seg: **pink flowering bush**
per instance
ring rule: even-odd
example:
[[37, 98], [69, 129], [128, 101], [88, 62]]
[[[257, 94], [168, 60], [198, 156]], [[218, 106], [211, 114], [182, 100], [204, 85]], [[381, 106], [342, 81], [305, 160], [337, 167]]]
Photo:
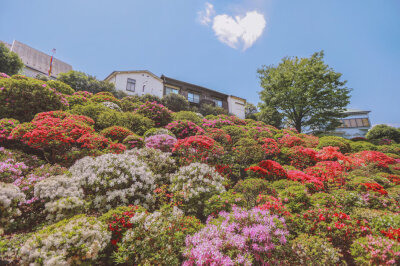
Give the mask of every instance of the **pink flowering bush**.
[[151, 136], [145, 139], [145, 145], [147, 148], [151, 148], [158, 149], [164, 152], [171, 152], [174, 146], [177, 141], [176, 138], [173, 137], [167, 134], [160, 134], [162, 135], [157, 135]]
[[217, 118], [219, 119], [213, 119], [209, 120], [207, 119], [203, 119], [203, 122], [202, 127], [205, 128], [220, 128], [227, 125], [234, 125], [234, 123], [230, 120], [225, 119], [221, 118]]
[[206, 227], [193, 235], [186, 238], [186, 248], [184, 255], [186, 259], [182, 265], [232, 265], [279, 264], [285, 262], [283, 248], [287, 241], [288, 231], [286, 227], [285, 220], [276, 215], [270, 215], [268, 211], [256, 208], [248, 210], [237, 207], [233, 207], [233, 211], [229, 213], [223, 211], [219, 213], [219, 218], [210, 218], [207, 222]]
[[146, 102], [138, 107], [135, 111], [137, 114], [141, 114], [145, 117], [149, 118], [154, 121], [156, 126], [161, 127], [167, 125], [172, 119], [172, 111], [168, 110], [165, 106], [156, 102]]
[[178, 120], [172, 122], [168, 124], [168, 125], [164, 127], [169, 130], [179, 139], [184, 139], [184, 138], [204, 133], [204, 130], [200, 127], [198, 126], [194, 123], [188, 120]]
[[5, 119], [0, 119], [0, 142], [11, 139], [13, 138], [10, 135], [13, 128], [20, 124], [18, 120], [10, 118], [3, 118]]

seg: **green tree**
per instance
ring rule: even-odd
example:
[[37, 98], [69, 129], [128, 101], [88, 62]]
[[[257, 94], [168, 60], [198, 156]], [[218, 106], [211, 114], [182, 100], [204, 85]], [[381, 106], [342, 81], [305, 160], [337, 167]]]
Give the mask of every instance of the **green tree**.
[[258, 112], [257, 108], [254, 104], [247, 102], [246, 101], [245, 108], [245, 117], [246, 119], [250, 119], [257, 120], [256, 115]]
[[58, 80], [63, 82], [69, 85], [76, 91], [87, 91], [95, 94], [96, 93], [104, 91], [113, 93], [114, 95], [119, 96], [115, 88], [114, 84], [107, 81], [101, 81], [96, 79], [96, 77], [87, 74], [83, 72], [71, 70], [71, 71], [64, 73], [60, 73], [57, 78]]
[[275, 127], [280, 128], [282, 125], [282, 116], [275, 108], [271, 107], [264, 107], [266, 108], [262, 108], [262, 109], [259, 113], [255, 114], [256, 118], [255, 120], [261, 121], [268, 125], [271, 125]]
[[7, 48], [5, 44], [0, 42], [0, 73], [5, 73], [11, 76], [11, 75], [18, 74], [19, 71], [23, 69], [24, 65], [22, 61], [16, 53], [11, 51]]
[[259, 75], [261, 86], [263, 89], [260, 93], [260, 97], [262, 101], [261, 110], [268, 108], [273, 108], [279, 111], [283, 118], [285, 123], [295, 128], [300, 132], [304, 129], [323, 131], [332, 130], [340, 125], [338, 118], [344, 117], [343, 111], [349, 102], [351, 89], [345, 87], [346, 81], [341, 81], [341, 73], [336, 72], [323, 61], [324, 53], [322, 51], [313, 54], [310, 58], [287, 57], [283, 58], [281, 63], [277, 66], [264, 66], [257, 71]]
[[382, 124], [374, 126], [372, 129], [370, 129], [366, 135], [366, 138], [370, 140], [390, 139], [395, 141], [396, 143], [400, 143], [400, 130], [390, 126], [383, 124]]

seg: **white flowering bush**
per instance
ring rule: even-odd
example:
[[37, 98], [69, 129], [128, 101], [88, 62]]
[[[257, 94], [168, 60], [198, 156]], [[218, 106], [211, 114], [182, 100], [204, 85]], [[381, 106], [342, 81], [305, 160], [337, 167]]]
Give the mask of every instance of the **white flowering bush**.
[[122, 112], [122, 110], [118, 104], [111, 102], [102, 102], [101, 104], [106, 107], [113, 110], [117, 111]]
[[153, 213], [141, 212], [133, 216], [129, 221], [132, 225], [132, 228], [128, 230], [118, 245], [118, 249], [114, 254], [115, 262], [130, 265], [180, 265], [182, 259], [181, 251], [185, 245], [185, 239], [187, 235], [191, 235], [201, 229], [202, 225], [200, 221], [194, 217], [184, 215], [182, 211], [175, 207], [171, 208], [169, 206]]
[[59, 175], [57, 176], [50, 177], [39, 182], [35, 185], [34, 190], [34, 196], [39, 199], [47, 201], [52, 201], [60, 198], [71, 197], [83, 198], [84, 194], [82, 189], [76, 178], [65, 175]]
[[91, 264], [98, 256], [99, 252], [103, 250], [109, 242], [111, 236], [106, 227], [103, 223], [99, 222], [93, 217], [87, 217], [84, 215], [79, 215], [72, 218], [63, 220], [55, 224], [46, 227], [32, 235], [23, 245], [20, 250], [21, 260], [21, 265], [75, 265], [85, 263]]
[[0, 235], [6, 226], [13, 222], [14, 222], [14, 218], [20, 216], [21, 213], [18, 208], [18, 202], [25, 200], [25, 196], [16, 185], [0, 182]]
[[45, 210], [48, 215], [47, 215], [46, 219], [53, 222], [61, 220], [67, 218], [71, 217], [79, 213], [83, 213], [85, 211], [85, 207], [89, 204], [87, 202], [77, 197], [65, 197], [67, 198], [62, 198], [55, 201], [52, 201], [45, 204]]
[[91, 157], [86, 157], [76, 162], [69, 170], [74, 178], [81, 185], [85, 192], [85, 200], [92, 201], [92, 208], [99, 210], [106, 210], [116, 206], [132, 204], [140, 205], [148, 209], [156, 199], [154, 199], [153, 190], [155, 189], [156, 179], [155, 175], [151, 172], [147, 164], [137, 158], [138, 157], [128, 153], [122, 154], [107, 154], [93, 158]]
[[202, 215], [205, 201], [214, 195], [222, 193], [226, 191], [224, 185], [226, 181], [214, 168], [206, 164], [198, 163], [194, 163], [180, 168], [178, 172], [171, 176], [171, 184], [170, 189], [175, 195], [178, 201], [182, 200], [183, 203], [182, 208], [188, 213]]
[[126, 152], [126, 154], [131, 155], [137, 156], [139, 160], [143, 161], [148, 165], [150, 169], [155, 175], [159, 175], [157, 178], [158, 183], [161, 184], [169, 183], [169, 174], [173, 173], [177, 170], [176, 161], [172, 158], [171, 153], [166, 153], [156, 149], [148, 148], [143, 148], [141, 149], [133, 149]]

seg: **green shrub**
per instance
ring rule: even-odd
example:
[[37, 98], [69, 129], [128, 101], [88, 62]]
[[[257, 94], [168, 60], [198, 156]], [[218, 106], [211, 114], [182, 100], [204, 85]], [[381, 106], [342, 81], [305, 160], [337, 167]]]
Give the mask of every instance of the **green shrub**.
[[352, 152], [354, 153], [366, 150], [374, 151], [377, 150], [377, 146], [375, 146], [375, 145], [365, 141], [352, 141], [350, 144]]
[[388, 139], [393, 140], [398, 143], [400, 143], [400, 130], [393, 127], [387, 125], [381, 124], [382, 125], [377, 125], [372, 128], [367, 132], [366, 137], [367, 139], [371, 140], [375, 140]]
[[161, 103], [161, 99], [157, 96], [150, 94], [147, 94], [143, 95], [139, 97], [140, 101], [145, 103], [148, 102], [155, 102], [160, 104]]
[[292, 250], [294, 254], [294, 258], [298, 265], [339, 265], [342, 255], [339, 249], [335, 248], [327, 239], [316, 236], [305, 234], [300, 234], [297, 238], [293, 240], [292, 245]]
[[115, 263], [121, 263], [131, 265], [179, 265], [182, 261], [182, 251], [185, 246], [185, 240], [187, 235], [192, 235], [203, 227], [199, 220], [193, 217], [186, 216], [177, 208], [166, 207], [154, 213], [147, 214], [143, 212], [135, 215], [131, 220], [133, 224], [132, 229], [128, 230], [118, 247], [118, 249], [114, 254]]
[[68, 95], [72, 95], [75, 92], [69, 85], [57, 80], [50, 80], [46, 82], [50, 87], [56, 89], [56, 91], [60, 92], [60, 93]]
[[[91, 118], [97, 123], [98, 120], [100, 115], [101, 114], [105, 112], [111, 112], [113, 111], [109, 109], [102, 105], [98, 103], [95, 103], [91, 102], [85, 105], [74, 105], [70, 112], [73, 114], [79, 115], [83, 115]], [[95, 126], [98, 130], [99, 129], [96, 124]]]
[[307, 193], [307, 187], [297, 182], [284, 179], [273, 182], [271, 185], [272, 188], [275, 188], [278, 195], [282, 200], [284, 204], [288, 209], [291, 213], [297, 213], [308, 208], [310, 205], [310, 199]]
[[223, 114], [227, 115], [228, 113], [229, 112], [225, 109], [221, 107], [217, 107], [210, 104], [202, 104], [199, 111], [204, 116], [213, 115], [217, 116], [218, 115]]
[[236, 143], [243, 138], [245, 138], [247, 132], [243, 127], [235, 125], [230, 125], [232, 126], [223, 126], [221, 129], [225, 131], [227, 134], [231, 136], [232, 142], [234, 144]]
[[188, 100], [182, 95], [173, 93], [169, 93], [171, 94], [166, 95], [161, 99], [161, 103], [165, 106], [170, 110], [176, 112], [182, 111], [186, 111], [190, 109], [190, 105]]
[[217, 216], [220, 211], [232, 212], [232, 206], [246, 207], [247, 206], [247, 202], [244, 197], [245, 196], [240, 193], [238, 193], [232, 190], [216, 195], [212, 196], [211, 198], [206, 201], [204, 212], [204, 216], [207, 217], [211, 215]]
[[123, 144], [128, 148], [126, 149], [141, 148], [144, 146], [144, 139], [141, 137], [133, 133], [134, 134], [129, 135], [123, 140], [122, 144]]
[[152, 128], [148, 130], [143, 134], [144, 139], [145, 138], [147, 138], [151, 136], [165, 134], [175, 137], [175, 136], [170, 130], [163, 128]]
[[392, 213], [390, 214], [384, 214], [373, 218], [370, 224], [371, 229], [373, 229], [376, 233], [380, 233], [381, 229], [386, 231], [391, 227], [395, 229], [400, 228], [400, 215]]
[[37, 113], [56, 110], [66, 109], [68, 103], [65, 97], [61, 94], [51, 89], [47, 84], [42, 81], [30, 78], [24, 79], [18, 79], [9, 78], [5, 79], [0, 79], [0, 118], [13, 118], [18, 120], [21, 122], [26, 122], [31, 120]]
[[145, 102], [144, 104], [138, 107], [135, 111], [135, 113], [142, 115], [154, 121], [156, 126], [161, 127], [165, 126], [166, 125], [171, 122], [172, 118], [171, 111], [167, 108], [161, 104], [159, 104], [155, 102]]
[[243, 167], [245, 167], [251, 164], [260, 162], [265, 156], [265, 152], [261, 145], [259, 145], [257, 141], [253, 139], [247, 138], [242, 138], [234, 145], [233, 150], [232, 156], [233, 156], [235, 161]]
[[137, 96], [129, 96], [122, 98], [120, 102], [120, 105], [123, 111], [128, 112], [135, 111], [133, 110], [137, 109], [140, 105], [145, 104], [138, 99], [141, 99]]
[[120, 126], [123, 126], [129, 129], [135, 133], [139, 135], [143, 135], [145, 132], [154, 127], [155, 123], [150, 119], [142, 115], [130, 112], [127, 112], [123, 114], [122, 119]]
[[317, 147], [317, 148], [321, 149], [328, 146], [339, 147], [339, 150], [343, 153], [347, 153], [351, 152], [351, 150], [350, 141], [341, 137], [331, 136], [324, 136], [319, 139], [319, 143]]
[[252, 178], [250, 179], [242, 180], [237, 183], [234, 187], [233, 190], [238, 193], [242, 194], [246, 202], [248, 209], [257, 205], [257, 199], [259, 194], [262, 193], [271, 192], [271, 188], [268, 181], [267, 181], [263, 179], [256, 178]]
[[118, 105], [119, 105], [120, 101], [111, 94], [112, 95], [106, 94], [104, 93], [106, 92], [101, 92], [94, 95], [90, 98], [90, 100], [97, 103], [108, 102], [112, 102]]
[[202, 117], [198, 114], [194, 112], [188, 111], [180, 111], [172, 114], [173, 120], [188, 120], [198, 125], [200, 125], [204, 122], [203, 121]]

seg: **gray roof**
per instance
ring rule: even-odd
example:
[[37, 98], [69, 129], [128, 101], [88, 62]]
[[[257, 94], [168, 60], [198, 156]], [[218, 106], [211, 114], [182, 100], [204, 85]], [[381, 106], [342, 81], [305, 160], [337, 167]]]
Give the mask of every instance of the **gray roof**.
[[344, 112], [344, 113], [349, 114], [367, 114], [371, 112], [371, 111], [357, 109], [347, 108]]

